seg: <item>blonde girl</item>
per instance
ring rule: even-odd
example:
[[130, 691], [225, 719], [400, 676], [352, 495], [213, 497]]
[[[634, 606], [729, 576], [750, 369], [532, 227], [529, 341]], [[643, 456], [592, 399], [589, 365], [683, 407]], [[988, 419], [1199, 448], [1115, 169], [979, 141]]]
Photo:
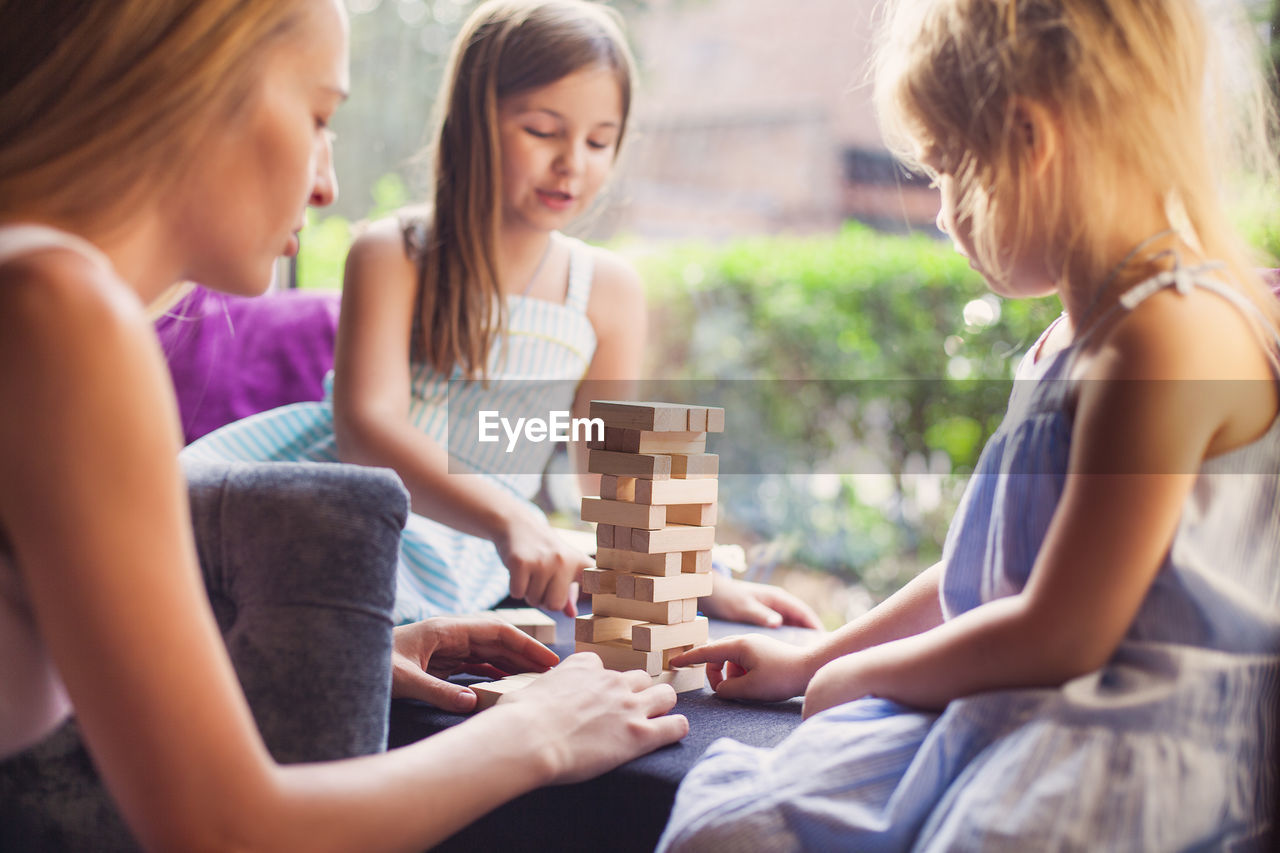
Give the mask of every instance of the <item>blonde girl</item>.
[[[1215, 147], [1210, 131], [1228, 127], [1240, 95], [1259, 91], [1252, 66], [1217, 77], [1213, 36], [1197, 0], [901, 0], [892, 4], [875, 83], [881, 114], [902, 155], [936, 178], [943, 198], [938, 223], [996, 292], [1014, 298], [1056, 293], [1065, 310], [1021, 361], [1006, 418], [987, 445], [947, 537], [942, 560], [876, 609], [811, 648], [793, 649], [759, 638], [722, 641], [676, 658], [676, 666], [706, 660], [719, 694], [775, 700], [803, 693], [806, 722], [774, 750], [754, 750], [723, 740], [685, 777], [662, 849], [1095, 850], [1271, 849], [1278, 764], [1276, 726], [1280, 695], [1280, 311], [1258, 280], [1220, 205], [1223, 169], [1249, 165]], [[1250, 29], [1241, 25], [1221, 44], [1252, 61]], [[1228, 3], [1214, 3], [1215, 23], [1238, 24]], [[1249, 103], [1255, 128], [1269, 114], [1256, 98]]]
[[681, 717], [660, 717], [676, 700], [669, 687], [649, 687], [647, 677], [603, 672], [594, 657], [573, 657], [524, 695], [444, 734], [389, 754], [338, 759], [382, 750], [388, 692], [422, 696], [450, 689], [435, 678], [475, 664], [544, 669], [555, 655], [520, 634], [480, 620], [435, 620], [392, 634], [390, 617], [396, 548], [408, 501], [392, 473], [351, 466], [191, 466], [189, 488], [178, 465], [179, 427], [172, 393], [144, 306], [177, 281], [191, 279], [244, 295], [263, 291], [277, 255], [293, 252], [305, 205], [331, 202], [335, 191], [326, 126], [347, 91], [346, 19], [338, 0], [122, 0], [112, 3], [2, 1], [0, 47], [0, 754], [0, 848], [9, 849], [422, 850], [511, 797], [544, 783], [582, 779], [684, 734]]
[[[508, 595], [546, 608], [576, 612], [576, 580], [590, 558], [561, 540], [532, 501], [554, 444], [525, 443], [514, 453], [476, 439], [479, 412], [546, 418], [555, 410], [584, 417], [590, 396], [625, 396], [639, 377], [646, 316], [641, 284], [634, 270], [614, 254], [559, 232], [588, 210], [609, 177], [628, 126], [635, 70], [616, 13], [599, 4], [567, 0], [493, 0], [474, 11], [458, 36], [437, 103], [433, 205], [375, 225], [355, 243], [348, 257], [331, 403], [293, 405], [238, 423], [194, 443], [187, 456], [210, 459], [278, 459], [341, 460], [394, 468], [408, 487], [414, 510], [402, 541], [396, 614], [400, 621], [491, 607]], [[707, 609], [715, 615], [767, 624], [819, 624], [811, 609], [778, 588], [719, 579]]]

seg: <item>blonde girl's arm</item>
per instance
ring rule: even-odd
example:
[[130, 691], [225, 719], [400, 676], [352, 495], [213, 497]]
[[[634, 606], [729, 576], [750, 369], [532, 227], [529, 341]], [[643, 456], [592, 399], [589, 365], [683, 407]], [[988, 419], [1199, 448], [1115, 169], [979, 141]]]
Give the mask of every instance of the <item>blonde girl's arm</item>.
[[410, 494], [413, 510], [465, 533], [492, 540], [512, 576], [510, 593], [535, 605], [577, 613], [569, 588], [590, 560], [560, 540], [524, 502], [485, 477], [450, 475], [448, 451], [409, 422], [410, 386], [409, 350], [418, 281], [416, 265], [406, 257], [398, 223], [389, 219], [376, 224], [356, 241], [348, 255], [335, 359], [334, 424], [339, 454], [344, 461], [392, 468], [400, 475]]
[[38, 628], [70, 693], [81, 730], [110, 791], [142, 844], [149, 849], [241, 849], [374, 850], [423, 849], [512, 796], [545, 782], [582, 778], [682, 735], [687, 725], [681, 717], [650, 718], [672, 707], [674, 693], [630, 683], [575, 659], [548, 675], [543, 692], [492, 710], [446, 733], [390, 754], [330, 764], [274, 766], [255, 729], [212, 616], [196, 563], [184, 488], [176, 457], [181, 442], [164, 364], [137, 299], [114, 282], [85, 283], [99, 274], [80, 259], [58, 258], [34, 273], [7, 268], [0, 289], [0, 409], [17, 415], [0, 418], [0, 520], [12, 545]]
[[[1246, 322], [1233, 309], [1212, 295], [1196, 292], [1180, 301], [1175, 294], [1157, 294], [1122, 322], [1091, 363], [1080, 389], [1065, 487], [1025, 589], [1019, 594], [991, 601], [921, 634], [837, 659], [815, 674], [806, 694], [806, 715], [869, 693], [915, 706], [938, 709], [957, 697], [994, 689], [1056, 685], [1099, 668], [1110, 658], [1128, 630], [1165, 557], [1201, 460], [1258, 438], [1276, 415], [1277, 403], [1266, 360]], [[1205, 381], [1252, 378], [1255, 382]]]

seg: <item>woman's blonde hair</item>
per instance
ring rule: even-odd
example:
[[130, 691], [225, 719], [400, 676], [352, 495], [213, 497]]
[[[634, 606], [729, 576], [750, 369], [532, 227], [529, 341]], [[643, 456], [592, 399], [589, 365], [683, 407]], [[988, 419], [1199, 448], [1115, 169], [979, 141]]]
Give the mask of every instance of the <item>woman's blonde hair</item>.
[[0, 219], [36, 218], [67, 227], [84, 227], [88, 221], [107, 223], [118, 220], [141, 200], [166, 191], [191, 167], [190, 155], [215, 121], [224, 120], [250, 92], [264, 47], [293, 27], [305, 7], [301, 0], [116, 0], [107, 3], [84, 0], [0, 0], [0, 111]]
[[[887, 137], [900, 158], [927, 169], [920, 159], [933, 159], [954, 179], [957, 219], [970, 229], [977, 261], [994, 279], [1008, 278], [1008, 255], [1024, 246], [1032, 222], [1059, 252], [1045, 261], [1060, 274], [1103, 281], [1115, 259], [1105, 256], [1109, 228], [1135, 200], [1115, 190], [1133, 179], [1150, 188], [1184, 238], [1206, 256], [1226, 261], [1238, 286], [1275, 322], [1280, 321], [1277, 303], [1256, 276], [1254, 259], [1228, 223], [1221, 192], [1240, 173], [1276, 186], [1272, 143], [1275, 120], [1263, 74], [1263, 59], [1246, 17], [1227, 0], [1215, 2], [1213, 28], [1207, 26], [1197, 0], [900, 0], [891, 11], [877, 57], [875, 99]], [[1052, 157], [1038, 198], [1030, 189], [1035, 152], [1024, 125], [1026, 110], [1044, 108], [1067, 143], [1066, 156]]]
[[448, 377], [459, 367], [468, 378], [485, 377], [488, 356], [505, 327], [505, 308], [494, 260], [501, 213], [501, 158], [497, 115], [500, 100], [550, 84], [583, 68], [604, 67], [613, 71], [623, 99], [618, 144], [622, 142], [631, 103], [634, 65], [617, 13], [607, 7], [579, 0], [492, 0], [475, 9], [454, 44], [449, 69], [436, 103], [436, 134], [431, 149], [434, 161], [434, 204], [423, 244], [416, 247], [420, 274], [418, 315], [422, 325], [415, 337], [414, 354]]

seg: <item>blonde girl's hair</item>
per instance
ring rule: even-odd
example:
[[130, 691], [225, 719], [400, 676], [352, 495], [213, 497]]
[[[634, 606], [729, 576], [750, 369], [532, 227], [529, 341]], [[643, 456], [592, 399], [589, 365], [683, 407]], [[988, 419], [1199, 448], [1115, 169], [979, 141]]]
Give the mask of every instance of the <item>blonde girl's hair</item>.
[[0, 0], [0, 109], [0, 220], [35, 219], [74, 229], [116, 223], [143, 200], [168, 191], [191, 167], [190, 154], [219, 121], [228, 121], [236, 105], [249, 95], [265, 46], [295, 26], [305, 5], [301, 0], [43, 0]]
[[[635, 66], [623, 33], [620, 16], [610, 8], [578, 0], [493, 0], [476, 8], [454, 43], [448, 71], [436, 103], [436, 134], [431, 147], [434, 163], [434, 198], [430, 223], [424, 230], [411, 223], [405, 230], [410, 249], [417, 257], [420, 278], [414, 355], [448, 377], [459, 367], [466, 378], [485, 378], [488, 357], [506, 326], [506, 313], [494, 260], [501, 214], [501, 170], [497, 113], [500, 100], [544, 86], [585, 68], [602, 67], [612, 70], [622, 95], [622, 117], [617, 143], [621, 146], [631, 102]], [[419, 242], [413, 238], [414, 229], [423, 235]]]
[[[1114, 259], [1105, 255], [1109, 234], [1102, 231], [1136, 201], [1114, 190], [1134, 177], [1147, 186], [1185, 239], [1205, 256], [1227, 262], [1235, 284], [1279, 326], [1280, 308], [1255, 271], [1258, 263], [1229, 224], [1222, 194], [1241, 175], [1271, 187], [1277, 186], [1273, 149], [1275, 113], [1269, 98], [1258, 40], [1245, 15], [1228, 0], [1215, 0], [1212, 29], [1204, 19], [1199, 0], [899, 0], [891, 8], [875, 64], [875, 100], [887, 138], [901, 159], [927, 170], [931, 161], [952, 177], [956, 193], [956, 219], [970, 231], [977, 261], [994, 279], [1007, 278], [1010, 252], [1026, 244], [1032, 223], [1057, 251], [1045, 260], [1050, 269], [1081, 280], [1104, 281]], [[1052, 157], [1038, 200], [1031, 190], [1033, 148], [1021, 121], [1032, 106], [1045, 109], [1066, 142], [1064, 156]]]

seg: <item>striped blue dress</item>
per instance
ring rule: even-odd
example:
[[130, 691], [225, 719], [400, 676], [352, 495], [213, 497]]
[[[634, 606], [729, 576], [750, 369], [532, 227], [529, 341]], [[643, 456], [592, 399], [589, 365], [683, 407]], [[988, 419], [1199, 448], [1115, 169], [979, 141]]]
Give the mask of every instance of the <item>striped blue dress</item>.
[[[1263, 436], [1249, 445], [1204, 462], [1186, 503], [1169, 553], [1124, 640], [1105, 667], [1053, 689], [1008, 689], [954, 700], [938, 715], [870, 697], [838, 706], [808, 719], [774, 749], [757, 749], [725, 738], [716, 742], [682, 782], [659, 849], [685, 851], [764, 850], [1079, 851], [1268, 850], [1277, 795], [1277, 716], [1280, 700], [1280, 417]], [[1006, 417], [982, 453], [945, 543], [941, 601], [947, 618], [1024, 588], [1063, 489], [1071, 439], [1069, 367], [1077, 344], [1035, 363], [1029, 355], [1020, 366]], [[1167, 285], [1209, 287], [1256, 316], [1256, 307], [1194, 270], [1156, 278], [1126, 294], [1125, 309]]]
[[[486, 476], [532, 504], [555, 443], [520, 441], [512, 453], [502, 429], [495, 430], [499, 441], [479, 442], [479, 412], [490, 410], [510, 419], [570, 410], [576, 391], [594, 355], [597, 338], [586, 313], [593, 277], [593, 259], [589, 247], [578, 240], [557, 234], [554, 239], [567, 241], [570, 255], [566, 300], [563, 304], [521, 296], [508, 297], [508, 331], [489, 356], [487, 384], [465, 381], [458, 369], [450, 380], [425, 363], [412, 362], [409, 416], [414, 425], [450, 451], [450, 473], [460, 476]], [[491, 607], [507, 595], [510, 578], [491, 541], [466, 534], [413, 512], [402, 537], [397, 585], [395, 616], [402, 623], [442, 614], [470, 612]], [[202, 459], [229, 461], [338, 461], [332, 417], [332, 378], [328, 376], [325, 401], [286, 406], [232, 423], [191, 444], [183, 454]]]

